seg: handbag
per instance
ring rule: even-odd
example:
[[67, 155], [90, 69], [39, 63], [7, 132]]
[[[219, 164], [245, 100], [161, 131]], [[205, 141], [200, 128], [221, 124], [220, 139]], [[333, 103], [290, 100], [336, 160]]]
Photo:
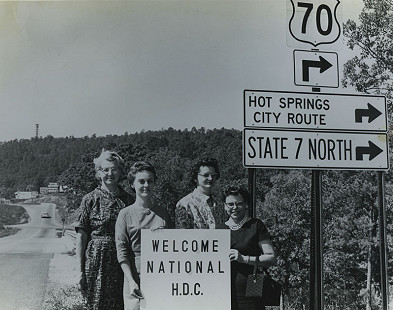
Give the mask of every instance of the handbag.
[[281, 284], [272, 278], [265, 267], [264, 269], [263, 267], [264, 273], [260, 273], [257, 268], [259, 257], [257, 256], [254, 267], [253, 273], [247, 276], [247, 280], [245, 297], [260, 298], [263, 302], [265, 306], [280, 306], [281, 288]]

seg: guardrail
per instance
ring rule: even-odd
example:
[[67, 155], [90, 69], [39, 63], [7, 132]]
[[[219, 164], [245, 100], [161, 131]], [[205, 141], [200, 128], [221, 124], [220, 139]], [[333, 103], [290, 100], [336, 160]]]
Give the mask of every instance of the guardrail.
[[76, 237], [77, 235], [75, 231], [65, 230], [65, 235], [67, 235], [76, 240]]
[[75, 248], [76, 246], [76, 237], [77, 235], [75, 231], [67, 230], [64, 231], [64, 236], [71, 242], [73, 247]]

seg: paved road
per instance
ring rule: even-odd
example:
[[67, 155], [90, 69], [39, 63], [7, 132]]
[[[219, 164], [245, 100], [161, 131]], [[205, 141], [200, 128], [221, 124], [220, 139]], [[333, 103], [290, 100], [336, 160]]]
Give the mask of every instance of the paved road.
[[[65, 243], [56, 234], [56, 227], [60, 226], [55, 220], [55, 204], [46, 203], [39, 205], [22, 205], [29, 214], [30, 220], [28, 224], [15, 225], [22, 229], [15, 235], [4, 238], [0, 238], [0, 310], [41, 310], [41, 305], [44, 297], [48, 274], [50, 261], [54, 253], [60, 253], [68, 250]], [[42, 212], [48, 212], [52, 218], [41, 218]]]

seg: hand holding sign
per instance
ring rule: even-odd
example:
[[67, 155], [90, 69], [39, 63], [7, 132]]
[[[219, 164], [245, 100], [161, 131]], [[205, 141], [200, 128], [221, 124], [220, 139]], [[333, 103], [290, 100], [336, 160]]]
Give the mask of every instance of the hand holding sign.
[[236, 261], [240, 263], [245, 263], [245, 259], [244, 259], [243, 255], [240, 254], [238, 250], [234, 249], [231, 249], [230, 252], [229, 257], [231, 262], [232, 261]]

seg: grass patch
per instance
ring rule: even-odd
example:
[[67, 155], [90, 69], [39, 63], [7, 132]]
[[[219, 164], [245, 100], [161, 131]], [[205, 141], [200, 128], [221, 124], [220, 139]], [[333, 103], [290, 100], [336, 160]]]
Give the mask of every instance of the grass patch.
[[50, 287], [47, 291], [46, 297], [42, 306], [43, 310], [84, 310], [84, 303], [80, 293], [75, 286], [67, 285], [61, 285], [58, 283], [49, 283]]
[[16, 228], [7, 228], [3, 226], [3, 227], [0, 228], [0, 238], [1, 238], [12, 235], [16, 234], [20, 229]]
[[0, 204], [0, 225], [11, 225], [20, 224], [28, 222], [29, 217], [26, 211], [23, 207], [16, 205]]
[[26, 211], [23, 207], [16, 205], [0, 204], [0, 238], [15, 234], [16, 234], [19, 229], [15, 228], [8, 228], [4, 225], [11, 225], [27, 223], [29, 218], [29, 217]]

